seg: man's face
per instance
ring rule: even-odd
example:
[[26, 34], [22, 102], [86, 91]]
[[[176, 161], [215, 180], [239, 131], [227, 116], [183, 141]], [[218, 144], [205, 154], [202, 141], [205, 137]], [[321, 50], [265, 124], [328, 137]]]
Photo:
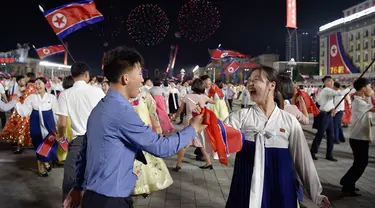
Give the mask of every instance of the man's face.
[[212, 84], [211, 79], [209, 78], [205, 80], [204, 79], [204, 84], [206, 89], [210, 89]]
[[127, 77], [126, 90], [129, 97], [130, 98], [135, 98], [138, 96], [139, 92], [139, 88], [144, 81], [142, 73], [142, 69], [139, 63], [136, 63], [131, 71], [124, 75], [125, 76]]
[[145, 84], [147, 86], [151, 87], [152, 85], [152, 81], [151, 80], [147, 80]]
[[329, 78], [325, 80], [324, 83], [325, 86], [331, 88], [333, 88], [333, 85], [334, 83], [332, 78]]

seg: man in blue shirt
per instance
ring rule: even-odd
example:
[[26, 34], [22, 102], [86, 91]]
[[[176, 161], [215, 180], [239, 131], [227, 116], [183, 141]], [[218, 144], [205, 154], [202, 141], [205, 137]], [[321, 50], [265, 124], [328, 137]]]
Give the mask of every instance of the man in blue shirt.
[[134, 110], [128, 100], [137, 97], [142, 81], [142, 67], [143, 59], [137, 51], [124, 47], [117, 47], [107, 53], [104, 63], [104, 74], [111, 84], [111, 88], [106, 95], [97, 105], [92, 111], [88, 119], [86, 136], [83, 143], [80, 157], [77, 162], [76, 178], [75, 185], [64, 203], [64, 207], [76, 207], [80, 204], [81, 196], [81, 191], [86, 188], [82, 201], [83, 208], [101, 208], [132, 207], [131, 192], [132, 194], [136, 181], [136, 176], [133, 172], [133, 164], [138, 150], [146, 151], [158, 157], [168, 157], [174, 155], [181, 149], [185, 147], [188, 143], [196, 134], [204, 129], [202, 122], [202, 116], [193, 118], [190, 125], [183, 130], [175, 134], [168, 137], [163, 137], [158, 135], [149, 127], [144, 124]]

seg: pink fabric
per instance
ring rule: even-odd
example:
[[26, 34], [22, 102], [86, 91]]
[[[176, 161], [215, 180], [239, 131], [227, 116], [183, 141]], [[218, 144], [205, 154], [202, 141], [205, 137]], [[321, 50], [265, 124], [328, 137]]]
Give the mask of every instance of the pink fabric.
[[174, 130], [174, 128], [168, 116], [166, 109], [166, 104], [163, 96], [161, 95], [153, 95], [153, 97], [156, 103], [156, 112], [159, 118], [161, 129], [162, 127], [162, 132], [163, 134], [167, 134], [173, 132]]

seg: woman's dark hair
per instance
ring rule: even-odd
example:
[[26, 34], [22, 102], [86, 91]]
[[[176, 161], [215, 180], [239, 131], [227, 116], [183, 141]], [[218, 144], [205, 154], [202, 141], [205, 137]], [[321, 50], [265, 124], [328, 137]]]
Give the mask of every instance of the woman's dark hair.
[[160, 78], [155, 78], [153, 84], [155, 86], [161, 86], [162, 82]]
[[254, 68], [250, 71], [249, 76], [249, 78], [252, 74], [254, 72], [258, 70], [260, 71], [261, 76], [265, 77], [269, 82], [275, 82], [276, 84], [274, 95], [274, 101], [278, 104], [280, 108], [283, 108], [283, 104], [284, 102], [280, 94], [277, 89], [278, 71], [275, 69], [271, 67], [265, 66], [259, 66], [261, 67]]
[[74, 80], [72, 76], [68, 76], [64, 78], [62, 85], [65, 90], [71, 88], [74, 84]]
[[106, 81], [102, 81], [102, 84], [107, 83], [109, 85], [110, 85], [109, 81], [105, 80]]
[[223, 89], [224, 85], [222, 81], [216, 81], [215, 84], [220, 88], [218, 89]]
[[338, 82], [334, 82], [334, 87], [336, 88], [340, 88], [341, 86], [342, 85]]
[[198, 79], [202, 79], [200, 80], [204, 81], [210, 78], [209, 75], [203, 75]]
[[145, 78], [144, 81], [144, 85], [147, 81], [151, 80], [150, 81], [152, 80], [149, 78]]
[[35, 83], [36, 79], [36, 75], [32, 72], [28, 72], [27, 74], [26, 72], [26, 77], [30, 78], [29, 79], [28, 83]]
[[293, 81], [292, 81], [289, 73], [283, 72], [278, 74], [277, 89], [280, 93], [284, 101], [285, 100], [289, 100], [293, 98], [295, 90], [294, 87]]
[[143, 58], [139, 52], [134, 49], [126, 47], [127, 46], [119, 46], [107, 52], [104, 58], [104, 75], [108, 80], [111, 83], [117, 83], [119, 80], [122, 74], [126, 73], [131, 71], [136, 64], [139, 63], [142, 67], [144, 62]]
[[24, 76], [18, 75], [20, 76], [16, 76], [16, 80], [17, 84], [21, 79], [24, 79]]
[[43, 77], [39, 77], [35, 79], [35, 81], [38, 80], [42, 81], [45, 85], [47, 84], [47, 80]]
[[191, 90], [197, 94], [204, 94], [205, 92], [205, 87], [204, 82], [200, 79], [195, 79], [192, 84]]

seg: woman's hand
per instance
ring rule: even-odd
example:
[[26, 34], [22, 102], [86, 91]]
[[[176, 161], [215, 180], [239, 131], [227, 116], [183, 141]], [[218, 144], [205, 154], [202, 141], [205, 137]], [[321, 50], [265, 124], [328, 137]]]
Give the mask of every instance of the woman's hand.
[[320, 207], [324, 208], [328, 208], [331, 207], [331, 203], [329, 202], [328, 197], [324, 196], [324, 198], [323, 199]]

